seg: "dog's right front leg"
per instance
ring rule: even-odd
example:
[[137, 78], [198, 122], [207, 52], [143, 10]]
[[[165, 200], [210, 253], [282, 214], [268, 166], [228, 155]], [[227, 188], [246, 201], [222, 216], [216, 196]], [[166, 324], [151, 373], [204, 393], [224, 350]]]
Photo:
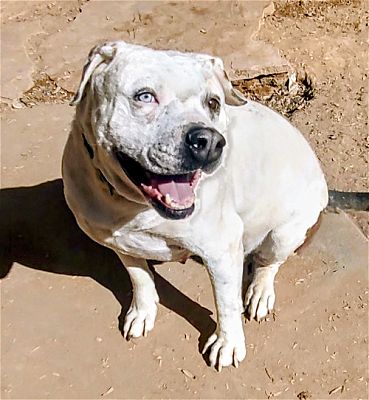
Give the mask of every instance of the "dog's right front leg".
[[217, 262], [209, 262], [207, 267], [212, 283], [217, 311], [217, 319], [218, 319], [216, 331], [210, 336], [205, 345], [203, 350], [203, 354], [210, 349], [209, 358], [211, 366], [216, 366], [219, 372], [224, 367], [233, 364], [236, 368], [246, 355], [246, 350], [242, 319], [241, 315], [243, 311], [241, 293], [243, 266], [243, 253], [241, 249], [237, 255], [232, 255], [226, 254]]
[[153, 275], [148, 266], [146, 260], [132, 257], [118, 253], [120, 259], [126, 268], [130, 276], [133, 288], [133, 297], [131, 305], [125, 317], [123, 329], [123, 336], [127, 339], [134, 337], [146, 336], [148, 331], [153, 329], [157, 311], [157, 303], [159, 302], [159, 298], [155, 286]]

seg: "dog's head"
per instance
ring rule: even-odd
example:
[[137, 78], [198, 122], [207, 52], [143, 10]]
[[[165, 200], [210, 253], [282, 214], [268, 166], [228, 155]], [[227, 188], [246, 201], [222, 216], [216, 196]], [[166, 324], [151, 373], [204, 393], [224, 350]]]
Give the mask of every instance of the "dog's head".
[[226, 119], [225, 105], [241, 105], [246, 103], [245, 98], [233, 88], [224, 71], [222, 60], [207, 55], [169, 51], [159, 51], [119, 41], [106, 43], [92, 49], [84, 69], [80, 85], [72, 104], [78, 104], [77, 115], [87, 140], [97, 153], [97, 162], [104, 160], [103, 172], [109, 176], [112, 172], [140, 191], [159, 213], [166, 218], [179, 219], [189, 216], [194, 210], [195, 192], [201, 173], [210, 174], [219, 166], [226, 141]]

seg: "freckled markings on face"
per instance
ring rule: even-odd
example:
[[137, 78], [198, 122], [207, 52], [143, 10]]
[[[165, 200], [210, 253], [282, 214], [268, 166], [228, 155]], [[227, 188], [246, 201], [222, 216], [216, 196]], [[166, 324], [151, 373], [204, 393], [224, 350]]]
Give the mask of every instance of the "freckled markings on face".
[[129, 77], [128, 81], [123, 79], [122, 92], [129, 96], [133, 96], [134, 92], [144, 87], [150, 87], [159, 92], [165, 91], [159, 94], [162, 101], [166, 102], [170, 100], [165, 98], [168, 95], [175, 94], [176, 99], [183, 100], [193, 96], [199, 96], [201, 92], [205, 93], [207, 90], [207, 82], [210, 76], [204, 68], [199, 63], [189, 58], [179, 57], [170, 57], [158, 54], [154, 59], [151, 56], [146, 59], [142, 54], [139, 60], [132, 59], [132, 62], [127, 65], [122, 66], [121, 76]]
[[115, 91], [124, 95], [130, 102], [137, 115], [147, 118], [149, 123], [156, 119], [155, 106], [151, 107], [140, 106], [132, 100], [137, 91], [145, 87], [152, 88], [157, 94], [160, 105], [165, 105], [175, 100], [182, 102], [186, 101], [186, 107], [190, 106], [186, 100], [190, 100], [198, 104], [192, 105], [197, 112], [205, 109], [207, 117], [214, 121], [218, 115], [210, 110], [207, 103], [207, 99], [214, 94], [221, 98], [223, 97], [223, 92], [218, 82], [214, 77], [212, 67], [189, 56], [156, 52], [149, 50], [145, 52], [133, 52], [124, 57], [118, 58], [109, 68], [107, 81], [111, 83], [110, 87], [115, 86]]
[[[101, 87], [106, 96], [104, 113], [109, 115], [105, 122], [106, 134], [110, 143], [120, 148], [147, 168], [153, 167], [153, 160], [149, 160], [147, 150], [151, 147], [155, 156], [155, 164], [167, 164], [165, 169], [172, 170], [177, 170], [182, 158], [178, 151], [183, 134], [178, 137], [181, 128], [191, 122], [199, 122], [209, 126], [216, 122], [220, 129], [223, 125], [223, 120], [218, 118], [208, 107], [207, 101], [213, 94], [223, 99], [223, 91], [209, 68], [204, 68], [204, 65], [193, 59], [174, 56], [143, 57], [132, 57], [128, 60], [120, 59], [108, 70], [102, 85], [108, 88], [107, 92]], [[138, 90], [146, 87], [151, 88], [156, 92], [160, 104], [139, 105], [133, 99]], [[159, 140], [168, 145], [171, 139], [178, 144], [162, 153], [155, 145]], [[126, 136], [125, 132], [131, 133]]]

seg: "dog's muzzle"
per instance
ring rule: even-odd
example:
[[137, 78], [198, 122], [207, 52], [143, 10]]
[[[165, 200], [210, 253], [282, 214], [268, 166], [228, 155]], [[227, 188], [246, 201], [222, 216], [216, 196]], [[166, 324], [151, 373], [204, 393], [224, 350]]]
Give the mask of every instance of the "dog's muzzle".
[[143, 193], [147, 199], [153, 206], [161, 216], [170, 219], [182, 219], [188, 217], [193, 213], [195, 205], [195, 190], [201, 175], [201, 171], [208, 173], [212, 172], [218, 165], [226, 142], [223, 136], [214, 129], [205, 127], [201, 125], [198, 124], [189, 126], [185, 133], [184, 142], [184, 159], [183, 166], [179, 174], [158, 174], [145, 168], [138, 162], [120, 150], [115, 150], [116, 157], [125, 173], [130, 179]]

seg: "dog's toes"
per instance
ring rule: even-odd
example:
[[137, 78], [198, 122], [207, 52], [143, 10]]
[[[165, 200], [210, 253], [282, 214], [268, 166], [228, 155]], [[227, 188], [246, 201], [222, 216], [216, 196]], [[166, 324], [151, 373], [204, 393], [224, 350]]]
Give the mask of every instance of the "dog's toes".
[[259, 321], [267, 316], [267, 314], [273, 310], [275, 298], [274, 291], [273, 292], [263, 293], [259, 300], [256, 312], [255, 318], [258, 322]]
[[138, 318], [134, 319], [129, 330], [129, 336], [135, 338], [136, 338], [140, 337], [144, 335], [145, 321], [141, 318]]
[[155, 321], [157, 310], [156, 305], [145, 307], [137, 307], [136, 305], [132, 304], [126, 316], [123, 328], [123, 335], [127, 340], [133, 337], [135, 338], [143, 336], [147, 336], [147, 333], [153, 329]]
[[255, 284], [251, 283], [246, 293], [245, 298], [245, 311], [249, 319], [255, 319], [259, 321], [267, 316], [267, 314], [273, 310], [275, 299], [275, 295], [273, 285], [265, 285]]
[[245, 358], [246, 354], [246, 348], [243, 333], [239, 337], [227, 338], [220, 334], [215, 333], [210, 336], [204, 347], [203, 354], [208, 350], [210, 351], [209, 356], [209, 362], [212, 367], [216, 367], [219, 372], [225, 367], [233, 365], [237, 368], [239, 363]]
[[202, 352], [202, 354], [205, 354], [211, 346], [217, 339], [217, 335], [214, 333], [209, 337], [204, 346]]

